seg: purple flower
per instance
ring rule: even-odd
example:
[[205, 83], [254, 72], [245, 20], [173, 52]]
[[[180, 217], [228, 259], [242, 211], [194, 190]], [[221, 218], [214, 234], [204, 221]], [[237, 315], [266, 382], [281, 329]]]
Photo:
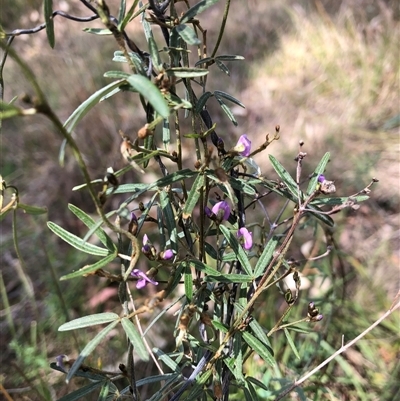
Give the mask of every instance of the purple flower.
[[253, 244], [252, 237], [252, 233], [247, 230], [247, 228], [243, 227], [238, 230], [237, 235], [239, 238], [243, 237], [244, 241], [243, 247], [247, 250], [251, 249], [251, 248]]
[[163, 260], [169, 260], [173, 258], [174, 256], [174, 254], [172, 250], [170, 249], [169, 249], [165, 250], [165, 251], [160, 254], [162, 255], [160, 255]]
[[211, 218], [212, 216], [212, 212], [210, 208], [206, 206], [204, 209], [204, 211], [207, 217]]
[[136, 287], [137, 289], [141, 289], [145, 287], [147, 283], [150, 283], [154, 285], [158, 285], [158, 282], [155, 281], [151, 279], [144, 273], [138, 269], [134, 269], [131, 274], [132, 276], [140, 278], [139, 279], [137, 282]]
[[246, 134], [242, 135], [241, 135], [234, 149], [236, 151], [241, 155], [247, 157], [250, 155], [251, 146], [251, 142], [248, 138]]
[[326, 180], [324, 175], [320, 174], [318, 177], [318, 182], [321, 183], [325, 181]]
[[212, 213], [214, 213], [219, 221], [226, 220], [228, 220], [231, 212], [231, 209], [229, 205], [226, 201], [220, 201], [215, 204], [212, 208]]
[[143, 243], [142, 252], [147, 255], [151, 254], [151, 245], [147, 235], [146, 233], [143, 237]]

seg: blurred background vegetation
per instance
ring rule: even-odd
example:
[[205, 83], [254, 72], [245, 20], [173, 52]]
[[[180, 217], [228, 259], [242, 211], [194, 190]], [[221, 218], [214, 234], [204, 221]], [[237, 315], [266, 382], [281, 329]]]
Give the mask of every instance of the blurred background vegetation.
[[[399, 158], [400, 92], [399, 5], [397, 1], [353, 0], [332, 1], [324, 0], [251, 0], [233, 2], [220, 54], [241, 54], [247, 60], [230, 64], [231, 77], [212, 70], [208, 80], [209, 90], [222, 89], [241, 100], [247, 109], [234, 109], [239, 125], [234, 127], [216, 105], [208, 108], [222, 138], [236, 138], [246, 132], [256, 147], [278, 123], [281, 127], [281, 139], [268, 149], [287, 167], [293, 166], [299, 140], [303, 140], [310, 172], [326, 151], [332, 153], [327, 178], [335, 180], [339, 195], [353, 193], [367, 185], [373, 176], [380, 180], [371, 197], [358, 211], [337, 215], [335, 234], [338, 248], [329, 285], [304, 290], [330, 300], [321, 311], [330, 316], [317, 327], [314, 335], [295, 338], [302, 360], [293, 357], [283, 335], [273, 337], [274, 352], [284, 368], [273, 373], [255, 359], [248, 363], [250, 372], [264, 382], [269, 377], [291, 380], [316, 365], [340, 347], [343, 333], [346, 342], [355, 337], [389, 308], [400, 282], [400, 169]], [[58, 326], [71, 318], [113, 309], [116, 291], [97, 279], [57, 282], [60, 276], [89, 262], [48, 232], [45, 222], [51, 220], [78, 234], [84, 232], [66, 208], [68, 203], [73, 203], [88, 212], [94, 211], [85, 193], [70, 190], [83, 181], [72, 157], [67, 157], [63, 168], [58, 161], [61, 140], [50, 123], [39, 115], [2, 121], [0, 173], [7, 183], [18, 188], [22, 202], [48, 208], [48, 216], [34, 217], [19, 213], [17, 224], [19, 244], [25, 263], [18, 260], [13, 244], [10, 215], [1, 222], [1, 327], [0, 382], [16, 400], [44, 400], [65, 394], [66, 387], [61, 376], [47, 367], [56, 355], [65, 353], [75, 357], [85, 338], [70, 339], [63, 333], [57, 333]], [[90, 95], [109, 82], [103, 76], [104, 72], [115, 68], [112, 58], [115, 47], [114, 38], [91, 35], [82, 31], [83, 27], [101, 27], [99, 21], [86, 24], [55, 18], [56, 47], [52, 50], [48, 45], [45, 32], [17, 37], [12, 45], [34, 71], [51, 105], [63, 121]], [[304, 389], [314, 391], [318, 400], [393, 400], [399, 397], [400, 320], [398, 312], [329, 366]], [[130, 94], [122, 94], [97, 106], [77, 127], [76, 136], [93, 178], [103, 178], [105, 165], [121, 169], [119, 129], [132, 136], [146, 121]], [[36, 26], [44, 21], [40, 0], [18, 1], [1, 4], [0, 19], [5, 31]], [[6, 102], [16, 95], [31, 95], [29, 85], [13, 61], [8, 58], [4, 72]], [[209, 9], [202, 21], [209, 45], [215, 42], [224, 5], [222, 1]], [[117, 336], [109, 345], [99, 364], [117, 369], [123, 345]], [[89, 12], [78, 1], [54, 1], [54, 7], [82, 17]], [[138, 21], [128, 27], [128, 33], [144, 49], [146, 44]], [[255, 158], [266, 176], [272, 171], [263, 155]], [[119, 2], [109, 0], [110, 7], [115, 15]], [[155, 180], [150, 168], [144, 180]], [[188, 153], [187, 166], [193, 166], [194, 160]]]

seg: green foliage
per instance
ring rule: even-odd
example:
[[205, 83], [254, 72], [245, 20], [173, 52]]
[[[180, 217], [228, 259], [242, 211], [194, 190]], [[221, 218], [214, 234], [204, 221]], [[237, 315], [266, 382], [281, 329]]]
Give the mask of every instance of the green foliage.
[[[238, 55], [218, 54], [219, 39], [210, 58], [205, 54], [206, 34], [201, 24], [204, 12], [218, 0], [202, 0], [180, 13], [178, 3], [153, 1], [146, 5], [137, 0], [129, 7], [121, 0], [116, 19], [104, 1], [86, 5], [100, 18], [105, 28], [89, 28], [85, 31], [103, 36], [111, 34], [115, 41], [114, 63], [126, 63], [131, 71], [109, 70], [103, 76], [117, 80], [99, 89], [78, 106], [64, 123], [56, 115], [27, 64], [7, 45], [3, 45], [31, 83], [37, 97], [27, 110], [1, 102], [2, 117], [11, 119], [29, 114], [42, 114], [52, 122], [63, 138], [60, 160], [64, 161], [66, 149], [70, 149], [83, 176], [83, 183], [72, 189], [89, 193], [97, 217], [72, 204], [67, 206], [79, 222], [89, 230], [85, 235], [77, 234], [50, 220], [46, 226], [57, 236], [79, 252], [102, 258], [62, 276], [61, 280], [94, 280], [118, 284], [118, 301], [113, 312], [94, 313], [73, 319], [59, 326], [58, 331], [66, 333], [71, 344], [74, 340], [73, 330], [84, 329], [87, 338], [76, 344], [77, 358], [73, 360], [61, 355], [50, 365], [53, 370], [64, 373], [66, 383], [76, 382], [78, 387], [58, 400], [77, 400], [96, 392], [98, 400], [121, 399], [177, 400], [182, 399], [282, 399], [296, 376], [284, 377], [284, 369], [304, 372], [296, 363], [317, 364], [320, 350], [332, 355], [335, 349], [317, 335], [319, 323], [338, 298], [334, 286], [325, 294], [300, 300], [300, 266], [312, 263], [322, 279], [333, 282], [331, 257], [334, 243], [330, 230], [336, 224], [331, 216], [345, 209], [357, 209], [359, 203], [367, 200], [373, 181], [354, 194], [335, 198], [335, 184], [323, 175], [334, 175], [328, 168], [331, 153], [325, 153], [311, 174], [306, 177], [303, 170], [306, 156], [301, 147], [295, 159], [296, 177], [290, 173], [291, 166], [270, 154], [268, 158], [276, 175], [266, 178], [253, 158], [279, 139], [279, 128], [256, 149], [251, 149], [251, 136], [242, 135], [236, 145], [225, 133], [218, 135], [209, 113], [211, 98], [215, 98], [229, 121], [238, 126], [234, 111], [225, 102], [244, 108], [244, 103], [220, 89], [210, 92], [207, 81], [214, 63], [225, 75], [231, 75], [227, 63], [244, 59]], [[133, 139], [121, 132], [120, 159], [128, 166], [114, 172], [99, 160], [104, 179], [92, 179], [83, 153], [73, 134], [84, 118], [103, 102], [112, 102], [124, 93], [140, 101], [142, 115], [146, 122]], [[44, 209], [20, 203], [17, 189], [1, 180], [1, 214], [13, 211], [14, 225], [18, 208], [33, 215], [43, 213]], [[119, 371], [107, 371], [93, 361], [112, 349], [111, 342], [115, 336], [122, 345], [113, 362]], [[147, 49], [142, 51], [124, 30], [140, 16]], [[55, 45], [52, 1], [43, 1], [47, 37], [51, 48]], [[157, 176], [150, 183], [132, 182], [131, 169], [150, 174], [150, 160], [157, 164], [152, 173]], [[35, 347], [21, 347], [15, 340], [10, 346], [29, 366], [35, 355]], [[329, 382], [322, 380], [319, 388], [296, 389], [301, 400], [329, 391]], [[152, 337], [164, 324], [168, 326], [165, 351], [152, 346]], [[315, 253], [305, 260], [298, 257], [297, 244], [310, 237]], [[138, 363], [152, 359], [153, 375], [137, 380]], [[3, 280], [1, 290], [10, 326], [15, 331]], [[349, 377], [353, 369], [342, 356], [337, 363]], [[222, 39], [230, 4], [228, 0], [219, 35]], [[353, 383], [356, 393], [368, 396], [359, 381]], [[167, 43], [158, 42], [154, 33], [161, 28]], [[16, 232], [14, 227], [15, 250], [22, 263]], [[50, 399], [45, 387], [37, 391], [42, 399]], [[42, 369], [46, 353], [41, 351], [37, 369]], [[180, 108], [191, 117], [189, 129]], [[8, 204], [3, 201], [8, 189], [13, 191]], [[59, 354], [67, 352], [65, 345], [59, 344]], [[261, 370], [254, 367], [255, 360], [262, 361]], [[193, 367], [189, 377], [185, 377], [188, 365]], [[145, 385], [152, 385], [146, 393], [140, 391]], [[197, 56], [188, 46], [197, 46]]]

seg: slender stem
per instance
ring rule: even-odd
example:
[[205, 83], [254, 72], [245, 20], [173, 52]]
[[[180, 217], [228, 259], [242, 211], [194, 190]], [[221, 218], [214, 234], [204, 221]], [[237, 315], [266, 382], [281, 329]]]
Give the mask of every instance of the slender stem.
[[216, 54], [220, 45], [224, 32], [226, 24], [230, 6], [231, 0], [227, 0], [225, 6], [223, 17], [220, 30], [219, 31], [217, 42], [211, 55], [211, 57], [215, 57]]

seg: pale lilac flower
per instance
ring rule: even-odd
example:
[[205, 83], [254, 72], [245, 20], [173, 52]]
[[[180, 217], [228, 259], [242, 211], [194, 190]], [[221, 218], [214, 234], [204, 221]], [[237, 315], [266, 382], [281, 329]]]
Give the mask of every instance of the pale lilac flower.
[[139, 279], [137, 282], [136, 287], [137, 289], [141, 289], [145, 287], [147, 283], [150, 283], [154, 285], [158, 285], [158, 282], [155, 281], [151, 279], [143, 272], [138, 269], [134, 269], [131, 274], [132, 276], [140, 278]]
[[251, 146], [251, 142], [248, 138], [246, 134], [242, 135], [241, 135], [234, 149], [236, 151], [241, 155], [247, 157], [250, 155]]
[[226, 220], [228, 220], [231, 212], [231, 209], [229, 205], [226, 201], [220, 201], [215, 204], [212, 208], [212, 213], [214, 213], [219, 221]]
[[172, 250], [170, 249], [169, 249], [165, 250], [165, 251], [161, 253], [161, 258], [164, 260], [169, 260], [173, 258], [174, 256], [174, 254]]
[[253, 244], [252, 237], [252, 233], [247, 230], [247, 228], [243, 227], [238, 230], [237, 235], [239, 238], [243, 237], [244, 243], [243, 245], [244, 249], [248, 250], [251, 249], [251, 248]]
[[318, 182], [322, 183], [323, 182], [326, 180], [324, 175], [320, 174], [318, 177]]

